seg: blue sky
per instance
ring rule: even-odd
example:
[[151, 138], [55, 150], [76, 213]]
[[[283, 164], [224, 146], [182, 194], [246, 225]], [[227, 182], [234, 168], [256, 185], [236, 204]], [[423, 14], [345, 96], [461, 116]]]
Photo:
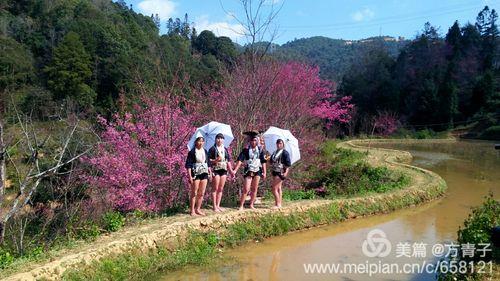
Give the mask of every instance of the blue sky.
[[[271, 3], [275, 3], [275, 7], [283, 5], [272, 27], [277, 30], [278, 37], [273, 41], [280, 44], [299, 38], [318, 36], [323, 36], [341, 39], [360, 39], [378, 35], [401, 36], [412, 39], [422, 28], [425, 22], [429, 21], [435, 26], [440, 27], [441, 34], [445, 34], [454, 21], [458, 20], [462, 26], [467, 22], [474, 23], [477, 13], [486, 5], [497, 10], [500, 8], [500, 0], [372, 0], [267, 0], [266, 11], [271, 8]], [[165, 32], [165, 21], [170, 17], [182, 17], [186, 12], [199, 31], [206, 29], [212, 30], [218, 35], [228, 36], [240, 44], [244, 44], [247, 40], [240, 34], [243, 28], [234, 17], [243, 19], [243, 10], [238, 0], [126, 0], [127, 4], [132, 4], [135, 11], [148, 15], [157, 12], [162, 20], [162, 32]]]

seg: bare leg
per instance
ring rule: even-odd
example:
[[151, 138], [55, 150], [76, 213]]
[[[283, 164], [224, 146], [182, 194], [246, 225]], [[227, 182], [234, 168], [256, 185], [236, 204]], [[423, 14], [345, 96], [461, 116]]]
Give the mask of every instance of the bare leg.
[[244, 203], [247, 195], [250, 189], [251, 181], [252, 183], [252, 178], [250, 177], [246, 177], [245, 176], [244, 181], [243, 191], [240, 197], [240, 206], [239, 210], [243, 210]]
[[212, 185], [212, 195], [213, 209], [215, 212], [219, 212], [217, 202], [217, 192], [219, 184], [221, 178], [219, 175], [215, 175], [213, 178]]
[[199, 186], [200, 181], [198, 180], [194, 180], [191, 186], [190, 199], [190, 212], [191, 216], [196, 216], [195, 207], [197, 191]]
[[280, 200], [279, 185], [281, 180], [278, 176], [274, 176], [276, 177], [273, 177], [272, 186], [272, 192], [274, 196], [275, 202], [275, 207], [278, 207], [280, 204]]
[[217, 196], [216, 200], [217, 204], [217, 208], [219, 211], [223, 211], [224, 209], [220, 207], [221, 200], [223, 192], [223, 191], [227, 177], [226, 175], [220, 177], [220, 180], [218, 184], [217, 192]]
[[250, 207], [251, 209], [255, 209], [254, 204], [256, 198], [258, 187], [259, 182], [260, 180], [260, 176], [254, 176], [251, 183], [251, 196]]
[[203, 198], [207, 184], [207, 180], [206, 179], [200, 181], [198, 189], [196, 199], [197, 203], [196, 205], [195, 212], [199, 215], [204, 215], [206, 214], [201, 211], [201, 207], [203, 199]]
[[282, 187], [283, 179], [282, 181], [279, 177], [279, 183], [277, 188], [278, 194], [278, 199], [279, 197], [278, 203], [278, 207], [281, 208], [282, 204]]

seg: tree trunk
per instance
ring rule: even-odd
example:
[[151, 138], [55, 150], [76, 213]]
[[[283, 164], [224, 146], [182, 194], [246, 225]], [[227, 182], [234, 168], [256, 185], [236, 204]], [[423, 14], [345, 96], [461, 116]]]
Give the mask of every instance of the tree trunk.
[[0, 222], [0, 245], [3, 245], [4, 244], [5, 230], [5, 226], [4, 222]]

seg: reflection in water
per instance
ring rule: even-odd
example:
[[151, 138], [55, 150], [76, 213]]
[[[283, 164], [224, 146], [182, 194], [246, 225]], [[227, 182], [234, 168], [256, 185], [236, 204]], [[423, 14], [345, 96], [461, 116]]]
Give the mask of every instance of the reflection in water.
[[[432, 244], [449, 242], [456, 239], [456, 232], [470, 211], [470, 207], [479, 205], [488, 192], [492, 192], [495, 198], [500, 198], [499, 181], [500, 157], [489, 142], [459, 142], [454, 144], [378, 145], [382, 147], [408, 150], [415, 156], [413, 164], [436, 172], [446, 180], [448, 188], [445, 198], [416, 207], [398, 211], [388, 214], [356, 219], [338, 224], [294, 233], [285, 236], [273, 238], [260, 243], [250, 243], [226, 253], [236, 262], [218, 266], [214, 269], [194, 268], [168, 274], [163, 280], [381, 280], [435, 280], [434, 274], [418, 274], [410, 275], [398, 274], [388, 275], [384, 274], [372, 276], [360, 274], [305, 274], [304, 263], [373, 263], [396, 263], [400, 264], [430, 262], [434, 261], [431, 251]], [[361, 246], [368, 232], [374, 228], [383, 229], [392, 244], [391, 254], [383, 259], [369, 258], [362, 254]], [[419, 243], [426, 243], [426, 257], [397, 257], [395, 252], [398, 242]]]

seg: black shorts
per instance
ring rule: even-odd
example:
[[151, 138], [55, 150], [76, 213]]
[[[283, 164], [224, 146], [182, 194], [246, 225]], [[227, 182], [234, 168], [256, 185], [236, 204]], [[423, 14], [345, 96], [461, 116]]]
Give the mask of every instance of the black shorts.
[[[195, 175], [193, 180], [207, 180], [208, 178], [208, 173], [204, 173], [196, 176]], [[192, 175], [194, 175], [193, 172]]]
[[223, 176], [227, 176], [227, 170], [219, 169], [221, 170], [215, 170], [213, 171], [214, 175]]
[[285, 179], [285, 175], [284, 177], [283, 174], [278, 172], [272, 171], [271, 173], [273, 177], [277, 176], [280, 177], [281, 180], [284, 180]]
[[251, 177], [253, 178], [254, 176], [258, 176], [262, 177], [262, 169], [258, 169], [260, 170], [257, 172], [252, 172], [248, 171], [244, 173], [243, 177], [245, 178], [247, 177]]

